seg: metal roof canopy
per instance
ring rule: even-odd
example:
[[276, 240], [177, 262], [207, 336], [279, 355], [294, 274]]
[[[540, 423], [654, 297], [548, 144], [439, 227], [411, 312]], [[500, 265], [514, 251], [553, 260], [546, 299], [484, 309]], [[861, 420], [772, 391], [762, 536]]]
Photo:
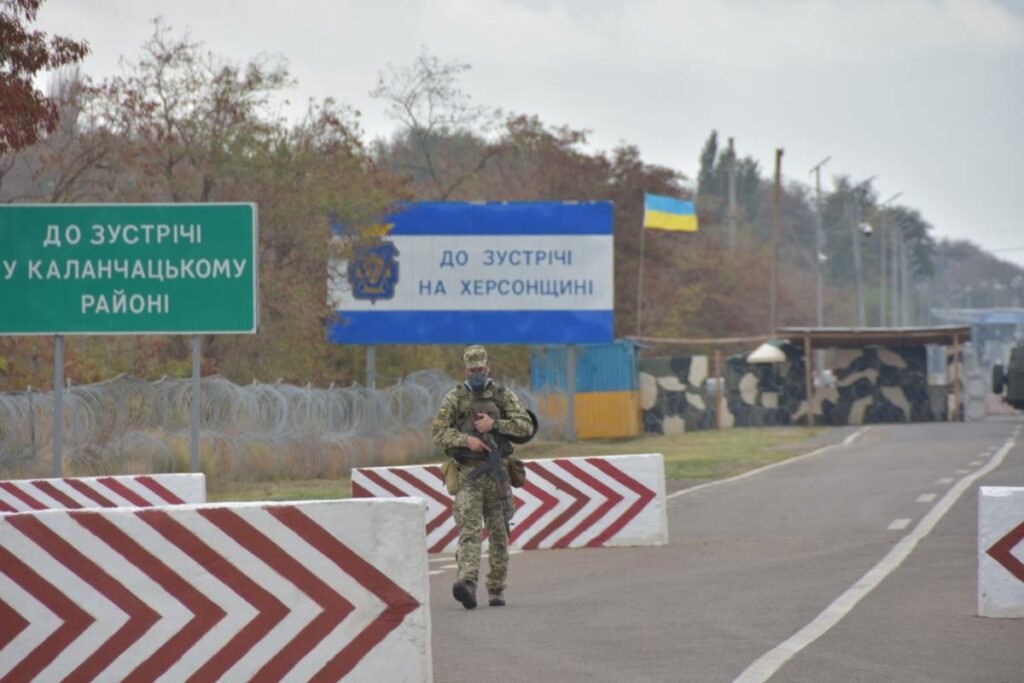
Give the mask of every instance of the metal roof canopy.
[[933, 315], [947, 322], [976, 325], [1024, 325], [1024, 308], [1005, 308], [955, 309], [932, 309]]
[[[904, 347], [934, 344], [954, 347], [954, 356], [959, 356], [960, 344], [971, 339], [971, 326], [937, 326], [932, 327], [865, 328], [813, 327], [792, 327], [776, 328], [775, 333], [776, 337], [787, 338], [793, 343], [801, 339], [805, 357], [805, 389], [808, 399], [813, 396], [812, 376], [814, 361], [811, 348], [859, 348], [870, 345], [893, 347]], [[951, 378], [954, 392], [954, 406], [948, 419], [960, 413], [961, 403], [959, 378]], [[814, 426], [814, 415], [812, 405], [807, 405], [808, 426]]]
[[858, 348], [869, 345], [896, 347], [918, 346], [928, 344], [955, 346], [971, 339], [971, 326], [935, 326], [930, 327], [860, 328], [830, 327], [785, 327], [776, 329], [775, 336], [782, 338], [789, 338], [795, 345], [799, 340], [816, 348]]

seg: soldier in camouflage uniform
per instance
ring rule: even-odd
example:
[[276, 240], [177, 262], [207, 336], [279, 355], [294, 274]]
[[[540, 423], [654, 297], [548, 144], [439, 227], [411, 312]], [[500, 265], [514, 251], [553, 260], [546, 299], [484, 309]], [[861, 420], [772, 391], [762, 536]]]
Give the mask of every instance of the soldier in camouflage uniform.
[[512, 391], [489, 379], [490, 368], [485, 348], [476, 344], [466, 348], [463, 354], [466, 381], [447, 393], [433, 423], [432, 440], [459, 464], [459, 486], [452, 511], [460, 532], [456, 554], [458, 573], [453, 589], [453, 596], [469, 610], [476, 606], [476, 587], [480, 562], [482, 525], [486, 524], [490, 545], [487, 587], [490, 606], [503, 606], [508, 566], [508, 527], [514, 507], [505, 506], [509, 511], [507, 520], [501, 493], [504, 488], [509, 504], [513, 498], [506, 479], [503, 485], [489, 472], [475, 478], [471, 475], [491, 450], [487, 442], [501, 448], [504, 456], [511, 453], [511, 446], [504, 436], [523, 437], [533, 433], [533, 423], [523, 403]]

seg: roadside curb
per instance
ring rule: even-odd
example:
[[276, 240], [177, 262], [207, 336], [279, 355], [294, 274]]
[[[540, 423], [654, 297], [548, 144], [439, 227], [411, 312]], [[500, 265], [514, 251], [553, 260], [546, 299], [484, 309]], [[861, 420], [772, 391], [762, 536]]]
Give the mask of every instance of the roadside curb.
[[837, 448], [851, 445], [859, 438], [870, 429], [870, 426], [864, 426], [846, 435], [842, 440], [831, 443], [808, 452], [725, 479], [716, 480], [678, 490], [666, 496], [667, 501], [685, 494], [744, 479], [757, 474], [815, 456]]

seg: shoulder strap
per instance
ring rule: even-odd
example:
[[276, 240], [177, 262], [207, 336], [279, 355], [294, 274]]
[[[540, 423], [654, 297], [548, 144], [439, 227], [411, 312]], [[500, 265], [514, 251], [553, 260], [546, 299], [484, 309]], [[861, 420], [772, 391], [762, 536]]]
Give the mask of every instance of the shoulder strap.
[[501, 414], [501, 419], [507, 419], [506, 403], [507, 397], [507, 390], [505, 386], [500, 384], [495, 383], [494, 388], [494, 400]]
[[470, 392], [464, 383], [459, 383], [454, 390], [454, 393], [456, 401], [456, 424], [461, 426], [465, 413], [466, 399]]

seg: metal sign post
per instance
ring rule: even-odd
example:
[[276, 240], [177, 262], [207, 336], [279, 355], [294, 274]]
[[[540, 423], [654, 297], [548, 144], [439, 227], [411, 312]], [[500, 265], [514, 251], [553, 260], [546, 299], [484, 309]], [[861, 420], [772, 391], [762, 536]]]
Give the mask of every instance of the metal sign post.
[[192, 372], [192, 414], [191, 437], [191, 470], [194, 474], [200, 471], [200, 424], [201, 390], [200, 374], [201, 358], [201, 343], [199, 335], [192, 335], [192, 353], [193, 357]]
[[376, 389], [376, 347], [370, 344], [366, 349], [366, 386], [370, 389]]
[[53, 454], [53, 478], [62, 478], [63, 424], [64, 348], [64, 339], [62, 335], [56, 335], [55, 340], [54, 383], [54, 431]]
[[567, 441], [575, 443], [577, 434], [575, 415], [576, 411], [576, 350], [574, 345], [567, 345]]

